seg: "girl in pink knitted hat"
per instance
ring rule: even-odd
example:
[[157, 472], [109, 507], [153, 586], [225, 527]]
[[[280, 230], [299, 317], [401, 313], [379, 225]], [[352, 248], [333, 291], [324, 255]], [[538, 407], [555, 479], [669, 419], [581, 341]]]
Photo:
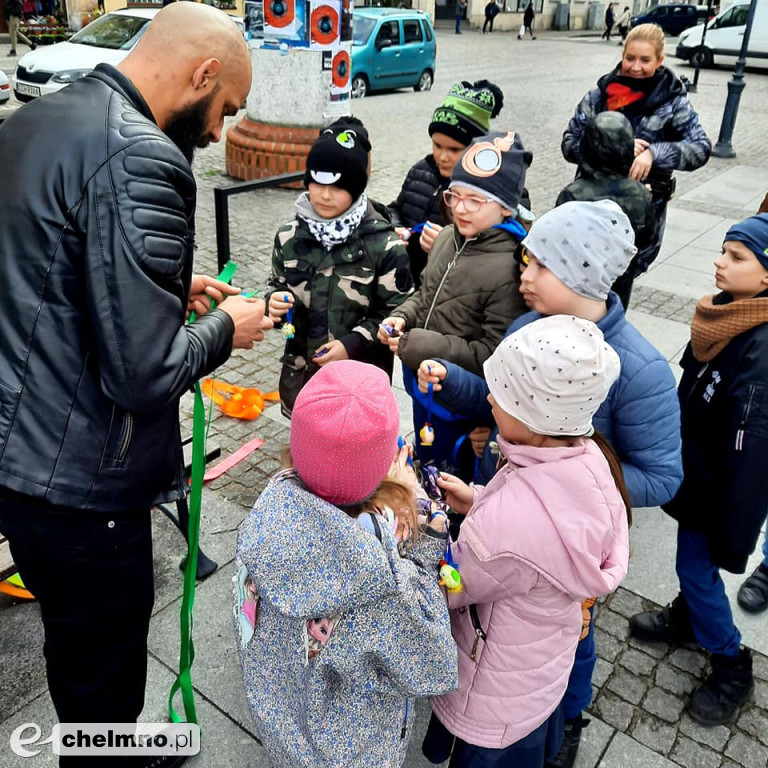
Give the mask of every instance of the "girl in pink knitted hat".
[[446, 547], [445, 523], [438, 518], [422, 525], [405, 548], [396, 539], [392, 507], [416, 526], [414, 487], [389, 476], [396, 456], [395, 474], [403, 475], [408, 449], [398, 452], [399, 409], [386, 374], [376, 367], [354, 361], [335, 361], [321, 368], [299, 393], [293, 410], [290, 448], [294, 468], [275, 475], [240, 528], [236, 552], [234, 621], [247, 697], [259, 737], [274, 768], [397, 767], [404, 761], [413, 720], [415, 698], [445, 693], [457, 685], [457, 660], [446, 605], [437, 583], [438, 566]]

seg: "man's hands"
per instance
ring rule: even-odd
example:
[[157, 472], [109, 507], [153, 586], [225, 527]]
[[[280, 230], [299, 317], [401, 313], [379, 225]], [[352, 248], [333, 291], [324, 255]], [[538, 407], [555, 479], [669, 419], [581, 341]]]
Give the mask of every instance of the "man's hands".
[[244, 349], [252, 349], [254, 342], [263, 341], [265, 331], [273, 327], [273, 322], [265, 314], [266, 306], [263, 299], [249, 298], [238, 295], [229, 297], [220, 304], [218, 308], [230, 315], [235, 325], [235, 331], [233, 337], [233, 348]]
[[222, 302], [226, 296], [236, 295], [240, 293], [239, 289], [207, 275], [201, 275], [193, 274], [190, 289], [187, 308], [187, 313], [195, 312], [198, 316], [203, 315], [211, 309], [211, 300], [218, 304]]

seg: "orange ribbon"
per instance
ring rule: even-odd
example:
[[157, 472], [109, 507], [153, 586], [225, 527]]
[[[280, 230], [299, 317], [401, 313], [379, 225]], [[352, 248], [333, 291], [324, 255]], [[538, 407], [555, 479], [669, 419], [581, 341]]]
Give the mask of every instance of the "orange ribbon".
[[262, 393], [257, 388], [247, 388], [208, 378], [203, 381], [201, 386], [203, 393], [215, 403], [225, 415], [235, 418], [250, 420], [257, 418], [263, 411], [267, 402], [279, 402], [279, 392]]

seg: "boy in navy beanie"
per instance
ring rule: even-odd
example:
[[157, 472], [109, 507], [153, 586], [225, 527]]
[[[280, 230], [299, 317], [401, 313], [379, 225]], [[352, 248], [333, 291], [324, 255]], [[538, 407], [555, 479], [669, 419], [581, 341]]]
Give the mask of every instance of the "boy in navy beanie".
[[751, 650], [743, 646], [719, 570], [744, 573], [766, 518], [768, 487], [763, 476], [768, 462], [768, 296], [768, 214], [763, 213], [733, 225], [726, 234], [720, 255], [714, 260], [717, 295], [703, 297], [697, 305], [691, 328], [691, 340], [680, 362], [683, 372], [678, 391], [681, 408], [682, 446], [684, 480], [675, 498], [662, 508], [678, 522], [676, 569], [681, 589], [674, 601], [663, 609], [639, 614], [630, 619], [631, 633], [640, 640], [676, 643], [696, 642], [710, 653], [711, 673], [691, 695], [686, 709], [693, 720], [707, 727], [732, 721], [754, 690]]
[[475, 426], [459, 414], [432, 407], [430, 400], [418, 391], [415, 374], [421, 361], [430, 358], [442, 358], [482, 376], [482, 366], [502, 338], [509, 324], [526, 310], [519, 288], [519, 271], [514, 254], [526, 231], [515, 217], [532, 156], [514, 132], [496, 132], [474, 139], [461, 156], [451, 175], [450, 188], [443, 193], [445, 203], [452, 210], [454, 223], [442, 229], [434, 242], [420, 288], [384, 322], [394, 333], [379, 332], [379, 339], [402, 359], [405, 388], [413, 399], [414, 423], [416, 434], [429, 420], [433, 428], [434, 442], [421, 441], [416, 450], [422, 462], [433, 462], [439, 469], [471, 480], [474, 464], [470, 441], [463, 439]]

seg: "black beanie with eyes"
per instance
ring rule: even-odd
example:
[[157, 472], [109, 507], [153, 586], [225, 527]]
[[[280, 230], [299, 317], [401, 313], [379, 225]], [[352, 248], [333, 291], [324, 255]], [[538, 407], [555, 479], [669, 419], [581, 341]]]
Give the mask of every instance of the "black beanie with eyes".
[[307, 187], [312, 183], [336, 186], [349, 192], [353, 201], [358, 199], [365, 190], [368, 180], [368, 163], [371, 147], [367, 131], [361, 121], [353, 117], [344, 117], [337, 120], [326, 128], [321, 130], [320, 135], [311, 148], [307, 156], [304, 182]]

